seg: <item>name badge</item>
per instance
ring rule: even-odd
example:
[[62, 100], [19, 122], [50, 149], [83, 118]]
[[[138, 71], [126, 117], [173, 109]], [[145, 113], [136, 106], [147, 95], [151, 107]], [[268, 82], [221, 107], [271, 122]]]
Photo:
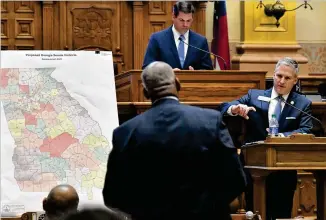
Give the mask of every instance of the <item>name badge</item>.
[[258, 96], [258, 100], [268, 102], [272, 101], [271, 100], [271, 98], [269, 97], [262, 96]]

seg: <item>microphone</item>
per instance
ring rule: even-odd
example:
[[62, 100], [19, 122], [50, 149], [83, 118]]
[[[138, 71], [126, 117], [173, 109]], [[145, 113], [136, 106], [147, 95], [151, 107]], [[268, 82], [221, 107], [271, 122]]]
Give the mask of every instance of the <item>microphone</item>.
[[282, 102], [290, 106], [300, 112], [304, 114], [318, 122], [321, 126], [322, 132], [324, 137], [324, 131], [322, 122], [318, 119], [310, 114], [309, 114], [304, 111], [302, 111], [302, 110], [287, 102], [283, 99], [282, 98]]
[[254, 218], [254, 216], [253, 212], [249, 211], [247, 212], [246, 212], [245, 216], [247, 220], [250, 220]]
[[245, 215], [246, 220], [261, 220], [261, 216], [259, 214], [257, 210], [255, 214], [251, 211], [247, 211]]
[[220, 56], [210, 52], [194, 46], [185, 42], [185, 40], [184, 42], [182, 38], [181, 40], [181, 37], [178, 39], [187, 45], [201, 51], [214, 56], [215, 57], [216, 57], [222, 60], [224, 64], [224, 68], [225, 70], [227, 69], [227, 65], [225, 60], [224, 58]]

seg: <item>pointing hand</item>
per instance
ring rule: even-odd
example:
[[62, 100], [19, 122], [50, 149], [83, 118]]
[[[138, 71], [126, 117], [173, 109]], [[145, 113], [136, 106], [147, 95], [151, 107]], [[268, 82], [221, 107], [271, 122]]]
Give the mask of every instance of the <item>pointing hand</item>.
[[247, 105], [239, 104], [237, 105], [233, 105], [231, 108], [231, 110], [232, 114], [237, 115], [239, 115], [243, 117], [248, 120], [249, 119], [248, 114], [250, 110], [251, 112], [251, 110], [256, 112], [256, 109], [253, 107], [248, 107]]

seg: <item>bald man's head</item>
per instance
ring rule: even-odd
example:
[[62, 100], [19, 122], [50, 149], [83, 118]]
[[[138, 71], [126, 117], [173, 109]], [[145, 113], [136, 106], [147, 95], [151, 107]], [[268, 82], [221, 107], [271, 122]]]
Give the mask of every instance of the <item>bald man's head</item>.
[[43, 201], [43, 208], [46, 213], [46, 215], [51, 216], [60, 216], [68, 214], [77, 211], [77, 209], [79, 201], [79, 197], [75, 189], [71, 186], [66, 184], [62, 184], [55, 187], [50, 191], [47, 197]]
[[147, 66], [143, 71], [141, 75], [142, 82], [144, 89], [143, 91], [146, 98], [152, 99], [152, 102], [160, 98], [167, 96], [178, 96], [178, 92], [181, 86], [179, 81], [170, 65], [164, 62], [158, 61], [154, 61]]

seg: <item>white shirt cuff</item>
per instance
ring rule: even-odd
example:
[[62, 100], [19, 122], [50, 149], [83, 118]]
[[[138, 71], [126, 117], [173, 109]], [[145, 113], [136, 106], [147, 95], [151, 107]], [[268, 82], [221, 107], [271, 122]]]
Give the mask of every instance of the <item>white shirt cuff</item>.
[[232, 116], [236, 116], [239, 114], [233, 114], [231, 110], [233, 106], [232, 104], [228, 109], [227, 112], [228, 115]]

